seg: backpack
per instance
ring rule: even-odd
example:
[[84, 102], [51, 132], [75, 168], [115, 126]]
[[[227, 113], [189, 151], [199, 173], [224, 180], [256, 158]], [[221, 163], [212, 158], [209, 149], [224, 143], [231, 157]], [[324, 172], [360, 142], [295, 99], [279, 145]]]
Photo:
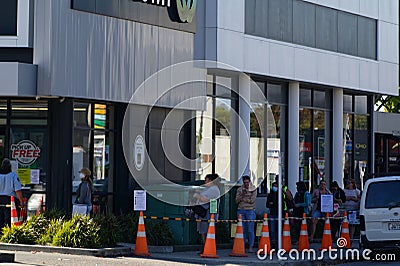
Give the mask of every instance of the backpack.
[[284, 194], [286, 206], [287, 210], [293, 209], [295, 204], [294, 203], [294, 199], [292, 194], [290, 190], [285, 186], [284, 189]]

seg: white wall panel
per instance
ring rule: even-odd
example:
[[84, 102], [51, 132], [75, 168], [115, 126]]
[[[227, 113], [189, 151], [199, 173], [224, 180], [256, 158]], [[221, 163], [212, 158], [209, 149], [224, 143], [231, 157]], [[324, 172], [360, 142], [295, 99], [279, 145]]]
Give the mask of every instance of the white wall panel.
[[244, 32], [244, 15], [245, 5], [244, 0], [218, 0], [218, 27], [220, 28], [227, 29], [240, 32]]
[[375, 0], [359, 0], [360, 2], [360, 14], [368, 17], [377, 19], [379, 15], [379, 1]]
[[294, 77], [294, 55], [295, 55], [293, 46], [288, 46], [283, 44], [279, 44], [271, 41], [270, 46], [270, 52], [269, 50], [270, 58], [270, 72], [273, 76], [290, 78], [288, 77]]
[[394, 63], [398, 63], [399, 54], [399, 38], [398, 25], [393, 24], [381, 21], [378, 24], [379, 29], [378, 32], [378, 38], [379, 42], [378, 49], [378, 59], [384, 61]]
[[380, 91], [383, 95], [384, 94], [398, 95], [398, 81], [399, 77], [398, 74], [399, 72], [399, 68], [398, 64], [387, 63], [385, 62], [380, 62], [379, 69], [379, 85]]
[[313, 81], [317, 79], [317, 53], [314, 52], [307, 49], [294, 49], [294, 57], [295, 55], [294, 62], [294, 76], [296, 80]]
[[244, 43], [244, 51], [247, 51], [244, 55], [244, 72], [251, 71], [252, 73], [263, 74], [269, 72], [269, 43], [256, 37], [246, 36]]
[[358, 60], [354, 60], [353, 58], [345, 56], [341, 56], [339, 59], [339, 86], [346, 87], [354, 88], [358, 88], [359, 86], [359, 80], [360, 76], [359, 71], [359, 65], [360, 65]]
[[317, 60], [317, 76], [316, 80], [320, 83], [324, 84], [329, 84], [333, 85], [335, 84], [339, 84], [339, 56], [335, 54], [331, 53], [318, 53]]
[[243, 65], [244, 58], [243, 60], [244, 42], [244, 34], [227, 30], [221, 29], [217, 31], [218, 45], [217, 49], [218, 53], [218, 61], [232, 66], [238, 69], [243, 69]]
[[373, 91], [377, 91], [379, 87], [379, 63], [375, 61], [370, 60], [366, 60], [366, 61], [361, 60], [360, 63], [360, 87], [364, 90]]
[[354, 13], [359, 13], [360, 11], [360, 0], [339, 0], [339, 9], [349, 12]]
[[396, 24], [400, 23], [399, 22], [399, 16], [398, 12], [399, 8], [399, 1], [397, 0], [379, 0], [379, 19], [388, 22]]

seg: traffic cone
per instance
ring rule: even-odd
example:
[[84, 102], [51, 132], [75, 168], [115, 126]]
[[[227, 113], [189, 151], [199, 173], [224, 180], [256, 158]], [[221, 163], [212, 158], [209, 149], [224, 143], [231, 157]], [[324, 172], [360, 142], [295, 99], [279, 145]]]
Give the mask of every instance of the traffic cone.
[[341, 233], [340, 238], [337, 243], [338, 247], [341, 248], [351, 248], [351, 243], [349, 231], [349, 227], [347, 217], [347, 213], [345, 210], [344, 214], [344, 218], [342, 226], [342, 230]]
[[269, 232], [268, 221], [268, 215], [266, 214], [264, 214], [264, 219], [262, 229], [261, 236], [259, 244], [259, 254], [263, 255], [266, 254], [270, 253], [271, 249]]
[[[292, 246], [291, 242], [290, 229], [288, 215], [288, 213], [286, 213], [285, 217], [285, 221], [283, 229], [282, 245], [282, 249], [283, 249], [288, 252], [291, 250]], [[280, 222], [282, 221], [277, 221]]]
[[327, 250], [332, 247], [332, 240], [330, 224], [329, 218], [329, 214], [327, 212], [326, 217], [326, 219], [324, 227], [323, 235], [322, 240], [322, 244], [320, 250], [326, 249]]
[[22, 224], [19, 221], [19, 220], [16, 208], [14, 196], [11, 196], [11, 226], [19, 226]]
[[215, 235], [214, 214], [212, 214], [211, 217], [207, 235], [203, 252], [200, 256], [206, 258], [218, 258], [218, 256], [216, 254], [216, 244]]
[[242, 216], [240, 213], [238, 216], [238, 221], [236, 229], [236, 233], [234, 241], [233, 249], [231, 254], [229, 254], [229, 256], [240, 257], [246, 257], [249, 255], [245, 253], [245, 247], [243, 230], [242, 221]]
[[142, 210], [140, 213], [138, 226], [136, 242], [135, 248], [134, 255], [141, 256], [150, 256], [152, 255], [148, 253], [148, 249], [146, 236], [144, 220], [143, 214]]
[[298, 245], [298, 250], [300, 251], [304, 250], [308, 250], [309, 248], [308, 232], [307, 227], [306, 215], [307, 214], [303, 213], [303, 218], [301, 226], [300, 235]]

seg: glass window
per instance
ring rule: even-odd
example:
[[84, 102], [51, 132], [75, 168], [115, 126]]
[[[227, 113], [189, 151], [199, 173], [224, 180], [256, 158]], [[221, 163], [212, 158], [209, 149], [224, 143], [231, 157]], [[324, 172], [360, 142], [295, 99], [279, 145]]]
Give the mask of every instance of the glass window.
[[311, 47], [316, 47], [316, 31], [315, 33], [316, 25], [316, 12], [315, 5], [301, 1], [293, 1], [293, 43], [299, 44]]
[[369, 209], [376, 208], [387, 208], [391, 206], [394, 206], [400, 202], [400, 193], [399, 195], [400, 187], [400, 182], [396, 181], [385, 181], [383, 182], [378, 182], [370, 184], [367, 192], [365, 204], [365, 208]]
[[312, 95], [312, 91], [308, 89], [300, 89], [300, 96], [299, 94], [300, 100], [300, 106], [312, 106], [311, 99]]
[[268, 83], [267, 86], [267, 98], [269, 103], [281, 103], [285, 104], [287, 100], [286, 93], [286, 88], [280, 84], [276, 84]]
[[96, 103], [74, 102], [74, 115], [73, 152], [73, 192], [75, 193], [81, 181], [79, 175], [79, 170], [84, 167], [89, 168], [92, 172], [94, 188], [92, 202], [93, 200], [93, 213], [105, 213], [112, 208], [112, 198], [111, 194], [113, 191], [113, 150], [114, 136], [112, 119], [113, 115], [113, 109], [111, 105], [102, 104]]
[[91, 106], [89, 103], [75, 102], [74, 105], [74, 127], [88, 128], [92, 127], [90, 122], [91, 120]]
[[[38, 127], [27, 125], [20, 127], [12, 127], [10, 130], [10, 139], [11, 147], [10, 151], [11, 155], [10, 158], [18, 164], [18, 173], [20, 180], [24, 187], [28, 187], [37, 191], [45, 191], [47, 170], [48, 149], [47, 140], [47, 129], [42, 127]], [[38, 179], [31, 180], [31, 171], [38, 171]]]
[[377, 24], [376, 20], [359, 16], [358, 17], [358, 56], [376, 60], [377, 56], [377, 51], [376, 53], [377, 47]]
[[43, 117], [43, 118], [47, 117], [48, 111], [48, 105], [47, 101], [41, 101], [19, 100], [12, 100], [11, 103], [11, 115], [14, 117], [34, 117], [39, 118]]
[[6, 117], [7, 115], [7, 101], [5, 100], [0, 100], [0, 117]]
[[213, 113], [213, 97], [207, 97], [206, 104], [206, 110], [202, 111], [197, 111], [196, 114], [196, 160], [197, 164], [196, 167], [197, 171], [196, 176], [196, 180], [204, 180], [205, 176], [212, 173], [213, 151]]
[[329, 183], [330, 183], [329, 175], [327, 171], [330, 160], [329, 151], [329, 146], [330, 132], [329, 128], [330, 122], [330, 113], [325, 111], [315, 110], [313, 120], [313, 125], [314, 129], [313, 134], [314, 158], [313, 173], [314, 178], [313, 181], [317, 183], [314, 183], [314, 185], [319, 183], [320, 179], [323, 178]]
[[355, 142], [354, 151], [354, 164], [355, 162], [354, 169], [354, 177], [357, 183], [358, 187], [362, 188], [364, 181], [365, 174], [367, 173], [368, 161], [368, 151], [369, 153], [368, 138], [369, 135], [368, 130], [368, 115], [355, 115], [355, 123], [354, 138]]
[[215, 122], [216, 126], [215, 133], [215, 172], [227, 180], [231, 181], [235, 181], [237, 177], [230, 175], [232, 174], [231, 169], [231, 148], [232, 144], [231, 136], [232, 114], [235, 111], [232, 108], [232, 104], [230, 99], [226, 99], [216, 98], [215, 105]]
[[274, 39], [288, 42], [292, 42], [292, 34], [293, 30], [292, 23], [293, 18], [292, 14], [293, 10], [293, 4], [292, 0], [269, 0], [268, 13], [268, 37]]
[[352, 114], [344, 113], [343, 116], [343, 130], [344, 134], [343, 137], [343, 141], [345, 146], [344, 157], [344, 179], [347, 180], [350, 178], [353, 178], [352, 162], [353, 146], [353, 116]]
[[325, 108], [329, 107], [327, 105], [327, 99], [325, 91], [319, 91], [315, 90], [314, 93], [313, 102], [314, 102], [313, 106], [316, 107]]
[[355, 112], [359, 114], [367, 114], [367, 96], [355, 96]]
[[8, 1], [3, 1], [1, 2], [0, 15], [0, 35], [11, 36], [16, 36], [17, 34], [17, 0], [6, 0]]
[[343, 95], [343, 110], [346, 112], [353, 112], [353, 105], [352, 96], [350, 95]]
[[227, 98], [231, 98], [232, 90], [232, 83], [231, 78], [217, 76], [216, 79], [216, 90], [215, 95], [219, 97]]
[[312, 165], [312, 133], [311, 129], [312, 115], [312, 111], [309, 109], [302, 109], [301, 107], [299, 114], [299, 160], [300, 174], [299, 172], [300, 180], [311, 183], [311, 172], [313, 168]]
[[338, 15], [338, 52], [357, 56], [357, 46], [358, 48], [357, 39], [357, 16], [346, 12], [340, 12], [339, 10]]

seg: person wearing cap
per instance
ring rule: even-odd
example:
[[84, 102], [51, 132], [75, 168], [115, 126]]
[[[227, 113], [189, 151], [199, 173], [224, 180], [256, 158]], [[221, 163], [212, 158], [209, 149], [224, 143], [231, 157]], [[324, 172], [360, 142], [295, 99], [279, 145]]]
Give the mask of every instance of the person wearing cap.
[[93, 184], [91, 177], [91, 171], [87, 168], [83, 168], [79, 171], [81, 180], [82, 181], [78, 187], [77, 192], [77, 194], [75, 202], [76, 204], [80, 204], [87, 205], [87, 210], [86, 215], [89, 215], [91, 210], [92, 210], [92, 201], [91, 203], [92, 198]]
[[246, 175], [242, 177], [243, 185], [239, 187], [237, 191], [235, 200], [238, 205], [238, 212], [237, 210], [238, 215], [241, 215], [243, 220], [248, 220], [252, 222], [244, 222], [244, 238], [247, 243], [247, 235], [249, 239], [249, 251], [250, 253], [254, 252], [253, 248], [255, 236], [254, 229], [254, 220], [256, 220], [255, 205], [256, 198], [257, 196], [257, 192], [256, 188], [252, 185], [250, 177]]
[[22, 186], [20, 181], [18, 175], [11, 170], [11, 164], [10, 159], [4, 158], [1, 165], [0, 172], [0, 206], [1, 204], [0, 211], [0, 228], [2, 228], [6, 225], [11, 225], [11, 208], [6, 206], [11, 203], [11, 196], [15, 196], [16, 206], [20, 206], [24, 207], [23, 195], [21, 190]]

